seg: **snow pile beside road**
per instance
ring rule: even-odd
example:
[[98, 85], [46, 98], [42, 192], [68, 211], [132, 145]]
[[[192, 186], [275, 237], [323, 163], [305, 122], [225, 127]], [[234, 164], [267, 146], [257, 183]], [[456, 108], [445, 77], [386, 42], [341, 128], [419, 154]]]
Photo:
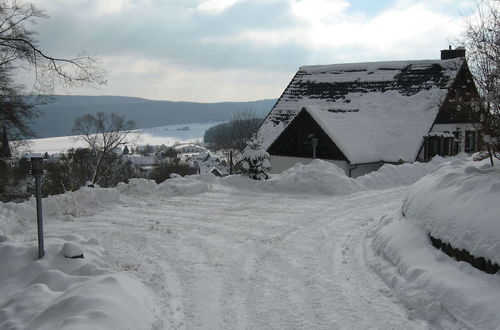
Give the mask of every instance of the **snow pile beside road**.
[[331, 163], [318, 159], [307, 165], [297, 163], [291, 168], [279, 174], [273, 176], [268, 180], [254, 180], [242, 175], [234, 175], [222, 178], [219, 182], [226, 186], [238, 189], [248, 189], [260, 192], [281, 193], [285, 194], [328, 195], [345, 195], [364, 189], [355, 179], [347, 177], [342, 169]]
[[485, 273], [464, 262], [459, 262], [432, 246], [429, 234], [459, 249], [466, 249], [476, 257], [485, 257], [498, 263], [500, 254], [500, 223], [497, 218], [500, 212], [500, 168], [488, 168], [479, 164], [457, 160], [451, 163], [445, 164], [413, 185], [405, 199], [402, 211], [383, 218], [378, 229], [368, 235], [372, 240], [374, 255], [368, 256], [368, 263], [393, 290], [396, 295], [412, 312], [414, 318], [423, 318], [441, 328], [456, 328], [465, 327], [477, 329], [496, 329], [500, 323], [498, 304], [500, 300], [500, 276]]
[[433, 247], [426, 232], [413, 221], [404, 220], [399, 214], [387, 217], [381, 222], [381, 227], [373, 237], [372, 246], [375, 253], [368, 251], [368, 264], [384, 281], [392, 290], [397, 297], [410, 311], [410, 317], [424, 319], [439, 328], [450, 329], [455, 328], [486, 329], [497, 329], [500, 322], [500, 314], [498, 310], [498, 301], [500, 301], [500, 280], [498, 275], [490, 275], [474, 268], [470, 264], [463, 262], [458, 262]]
[[277, 175], [273, 175], [270, 180], [262, 181], [254, 181], [243, 177], [233, 176], [223, 178], [221, 182], [226, 185], [238, 188], [249, 188], [258, 191], [309, 194], [347, 195], [358, 191], [374, 189], [383, 189], [411, 184], [416, 182], [424, 176], [436, 169], [444, 163], [449, 163], [457, 158], [449, 158], [435, 157], [431, 162], [425, 163], [410, 163], [398, 165], [385, 164], [378, 170], [354, 179], [347, 176], [344, 171], [334, 164], [320, 160], [315, 160], [309, 164], [305, 165], [298, 163], [291, 168]]
[[212, 174], [194, 175], [182, 177], [181, 175], [173, 174], [170, 179], [166, 180], [159, 184], [158, 188], [159, 192], [165, 196], [176, 196], [180, 195], [184, 196], [203, 193], [208, 192], [211, 188], [211, 182], [213, 182], [216, 177]]
[[[120, 199], [120, 194], [116, 189], [110, 188], [97, 188], [83, 187], [76, 191], [60, 195], [49, 196], [49, 197], [43, 199], [43, 213], [47, 216], [54, 216], [75, 217], [89, 212], [88, 211], [102, 208], [106, 204], [116, 203]], [[33, 197], [29, 202], [32, 207], [36, 208], [36, 203]]]
[[398, 165], [389, 164], [385, 164], [379, 169], [359, 177], [355, 179], [368, 189], [382, 189], [406, 185], [413, 184], [426, 175], [436, 169], [442, 164], [457, 158], [446, 158], [435, 156], [430, 162], [422, 163], [418, 162], [410, 163], [406, 163]]
[[[0, 309], [0, 329], [150, 329], [154, 319], [151, 309], [150, 293], [142, 283], [123, 272], [119, 273], [114, 272], [108, 256], [95, 240], [86, 240], [73, 235], [62, 238], [50, 238], [46, 247], [46, 254], [41, 260], [37, 260], [37, 248], [34, 242], [22, 243], [0, 235]], [[75, 253], [84, 253], [84, 258], [69, 259], [63, 253]]]
[[127, 183], [119, 182], [116, 188], [119, 192], [123, 194], [130, 195], [137, 195], [139, 196], [144, 195], [148, 195], [157, 191], [158, 190], [158, 186], [154, 180], [150, 180], [143, 178], [133, 178]]
[[345, 195], [362, 189], [362, 185], [354, 179], [347, 177], [342, 169], [335, 165], [325, 161], [319, 160], [315, 160], [307, 165], [298, 163], [293, 167], [277, 175], [265, 182], [268, 189], [275, 192], [294, 193], [302, 193], [306, 194], [315, 193], [334, 195]]
[[456, 161], [449, 165], [443, 166], [433, 173], [425, 177], [412, 186], [403, 203], [403, 210], [407, 219], [415, 222], [426, 232], [458, 249], [465, 249], [475, 256], [482, 256], [500, 265], [500, 168], [492, 168], [488, 165], [479, 168], [461, 161]]
[[121, 193], [133, 196], [146, 196], [154, 193], [158, 193], [167, 197], [180, 195], [184, 196], [202, 193], [209, 191], [211, 187], [211, 183], [215, 182], [215, 176], [209, 172], [209, 174], [197, 175], [192, 175], [183, 177], [177, 174], [172, 174], [170, 179], [169, 179], [157, 185], [155, 181], [141, 178], [137, 179], [130, 179], [128, 183], [119, 183], [117, 186], [117, 190]]
[[[106, 188], [93, 188], [83, 187], [80, 190], [59, 195], [50, 196], [42, 200], [42, 208], [44, 217], [57, 217], [65, 219], [76, 217], [92, 212], [105, 206], [106, 204], [115, 203], [119, 200], [120, 194], [116, 189]], [[0, 203], [0, 234], [7, 234], [22, 230], [28, 226], [36, 223], [36, 201], [33, 196], [30, 200], [22, 203]]]

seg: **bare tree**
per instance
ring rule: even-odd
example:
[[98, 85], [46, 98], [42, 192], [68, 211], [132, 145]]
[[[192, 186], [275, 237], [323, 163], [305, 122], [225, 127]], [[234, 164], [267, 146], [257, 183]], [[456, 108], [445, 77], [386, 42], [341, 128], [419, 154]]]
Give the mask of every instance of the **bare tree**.
[[21, 63], [32, 67], [35, 72], [35, 88], [44, 91], [51, 91], [56, 83], [74, 87], [106, 83], [103, 79], [104, 73], [95, 57], [85, 53], [81, 53], [74, 57], [69, 59], [51, 56], [43, 51], [35, 37], [36, 33], [32, 28], [38, 19], [48, 17], [45, 13], [31, 4], [23, 4], [16, 0], [0, 0], [0, 67], [12, 68]]
[[92, 178], [91, 179], [92, 183], [98, 183], [112, 175], [113, 171], [112, 164], [106, 161], [114, 156], [115, 149], [128, 142], [127, 137], [131, 130], [135, 128], [135, 123], [130, 120], [125, 120], [124, 116], [120, 116], [114, 113], [106, 114], [102, 112], [98, 112], [95, 116], [91, 114], [84, 115], [76, 119], [73, 126], [73, 132], [82, 140], [86, 142], [92, 153], [91, 165], [93, 170]]
[[105, 73], [100, 67], [99, 63], [95, 56], [83, 53], [71, 58], [63, 58], [50, 55], [43, 50], [36, 37], [37, 36], [34, 26], [38, 20], [48, 17], [45, 13], [31, 4], [25, 4], [17, 0], [0, 0], [0, 126], [6, 126], [10, 140], [17, 136], [35, 136], [29, 128], [30, 120], [37, 116], [36, 106], [47, 101], [43, 98], [26, 97], [25, 86], [15, 83], [13, 77], [18, 68], [24, 68], [30, 70], [34, 73], [34, 78], [32, 94], [52, 94], [55, 86], [60, 85], [67, 87], [95, 86], [106, 83], [103, 77]]
[[475, 81], [481, 95], [481, 104], [483, 111], [480, 124], [484, 139], [484, 146], [493, 166], [493, 157], [500, 159], [500, 0], [477, 0], [475, 13], [466, 22], [466, 29], [464, 41], [468, 49], [467, 55]]
[[247, 145], [247, 141], [251, 139], [252, 135], [256, 133], [262, 122], [262, 118], [260, 118], [251, 110], [245, 110], [235, 114], [230, 122], [221, 124], [210, 128], [205, 132], [204, 141], [210, 145], [210, 147], [217, 151], [225, 163], [228, 163], [231, 168], [242, 159], [242, 154]]

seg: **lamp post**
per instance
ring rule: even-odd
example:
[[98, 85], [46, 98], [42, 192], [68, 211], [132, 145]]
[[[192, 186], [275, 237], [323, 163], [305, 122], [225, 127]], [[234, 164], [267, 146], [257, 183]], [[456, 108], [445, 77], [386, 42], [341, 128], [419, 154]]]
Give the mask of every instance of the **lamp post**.
[[311, 143], [313, 150], [313, 159], [316, 159], [316, 148], [318, 144], [318, 138], [314, 137], [311, 138]]
[[44, 255], [44, 250], [43, 227], [42, 207], [41, 190], [41, 180], [43, 173], [43, 156], [40, 154], [31, 154], [31, 174], [35, 177], [36, 193], [37, 218], [38, 240], [38, 255], [40, 260]]

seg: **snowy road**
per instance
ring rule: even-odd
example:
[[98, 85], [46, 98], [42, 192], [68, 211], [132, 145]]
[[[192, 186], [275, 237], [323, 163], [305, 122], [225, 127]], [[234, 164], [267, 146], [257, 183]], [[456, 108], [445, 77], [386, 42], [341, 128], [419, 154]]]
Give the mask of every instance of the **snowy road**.
[[95, 237], [115, 257], [121, 269], [126, 270], [142, 280], [151, 290], [157, 302], [155, 329], [426, 329], [426, 324], [408, 318], [408, 313], [396, 300], [389, 289], [366, 265], [366, 233], [382, 215], [399, 208], [406, 188], [361, 192], [346, 196], [314, 196], [273, 194], [233, 189], [226, 186], [214, 185], [211, 191], [202, 194], [167, 198], [152, 194], [139, 198], [122, 195], [120, 203], [96, 214], [67, 221], [53, 219], [47, 220], [46, 229], [48, 237], [74, 233], [90, 238]]

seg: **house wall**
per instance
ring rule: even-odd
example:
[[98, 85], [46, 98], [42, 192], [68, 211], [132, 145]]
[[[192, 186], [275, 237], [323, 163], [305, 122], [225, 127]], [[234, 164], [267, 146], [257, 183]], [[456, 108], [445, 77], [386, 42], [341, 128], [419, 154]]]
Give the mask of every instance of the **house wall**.
[[[283, 172], [283, 171], [292, 167], [297, 163], [301, 163], [304, 165], [310, 164], [313, 160], [312, 158], [292, 157], [287, 156], [283, 156], [272, 155], [270, 156], [271, 170], [271, 174], [277, 174]], [[331, 160], [325, 159], [324, 161], [334, 164], [341, 168], [348, 176], [349, 173], [349, 164], [347, 161]]]
[[[469, 152], [474, 152], [478, 150], [479, 146], [479, 140], [480, 138], [477, 126], [473, 124], [469, 123], [457, 123], [453, 124], [435, 124], [430, 132], [445, 132], [453, 134], [455, 132], [459, 131], [458, 144], [458, 153]], [[475, 135], [471, 145], [470, 143], [468, 146], [466, 151], [466, 135], [471, 133], [465, 133], [468, 132], [474, 132]], [[422, 148], [418, 156], [417, 161], [425, 161], [424, 148]]]
[[[424, 140], [422, 147], [417, 158], [420, 161], [426, 161], [436, 152], [435, 148], [438, 148], [438, 154], [449, 155], [454, 155], [461, 152], [473, 152], [477, 151], [480, 137], [474, 124], [479, 122], [480, 114], [478, 105], [479, 95], [466, 62], [459, 71], [453, 84], [448, 92], [447, 96], [440, 108], [430, 132], [443, 132], [453, 134], [456, 138], [445, 138], [429, 137]], [[429, 149], [426, 155], [426, 148]]]
[[477, 108], [479, 97], [478, 92], [474, 83], [472, 75], [466, 63], [465, 63], [459, 71], [456, 78], [449, 91], [446, 98], [441, 106], [438, 114], [435, 120], [435, 124], [473, 123], [479, 121], [479, 112]]

